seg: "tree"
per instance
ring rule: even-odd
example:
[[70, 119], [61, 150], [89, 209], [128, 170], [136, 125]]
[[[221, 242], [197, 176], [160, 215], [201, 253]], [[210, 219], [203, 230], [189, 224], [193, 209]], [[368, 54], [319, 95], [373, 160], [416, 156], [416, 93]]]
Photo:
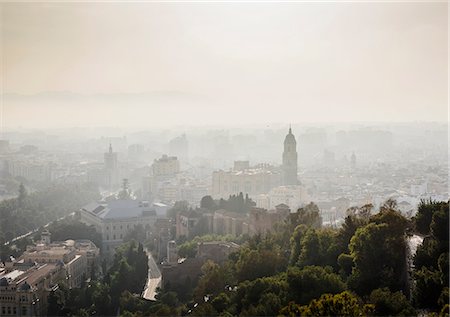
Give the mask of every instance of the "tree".
[[448, 262], [449, 246], [449, 215], [448, 202], [422, 202], [420, 206], [420, 215], [418, 214], [415, 220], [417, 230], [430, 233], [424, 239], [422, 245], [419, 246], [414, 257], [414, 268], [413, 276], [415, 280], [415, 285], [413, 295], [417, 307], [430, 309], [434, 310], [443, 309], [448, 302], [440, 300], [441, 296], [448, 289], [449, 283], [449, 266]]
[[308, 228], [305, 224], [299, 224], [295, 229], [292, 235], [290, 240], [291, 246], [291, 253], [290, 264], [296, 264], [298, 260], [301, 253], [302, 245], [301, 246], [302, 239]]
[[[406, 269], [406, 249], [405, 245], [399, 245], [389, 235], [389, 227], [386, 223], [379, 224], [371, 223], [366, 226], [358, 229], [355, 234], [350, 243], [350, 254], [353, 258], [354, 264], [354, 268], [349, 283], [352, 288], [362, 295], [369, 294], [373, 289], [387, 286], [395, 290], [402, 289], [403, 284], [396, 281], [402, 275], [402, 271]], [[401, 236], [396, 238], [404, 238], [400, 231]]]
[[52, 241], [64, 241], [70, 239], [75, 240], [86, 239], [92, 241], [96, 246], [101, 247], [101, 240], [102, 242], [101, 234], [97, 232], [94, 226], [89, 226], [85, 224], [75, 220], [64, 220], [52, 224], [47, 228], [51, 234]]
[[340, 254], [337, 260], [340, 268], [340, 271], [339, 271], [342, 276], [347, 277], [351, 274], [353, 266], [353, 258], [352, 256], [348, 254], [343, 253], [341, 254]]
[[220, 266], [209, 259], [202, 267], [202, 276], [198, 282], [196, 288], [194, 292], [194, 297], [196, 301], [201, 301], [205, 295], [210, 295], [214, 296], [217, 295], [223, 291], [226, 285], [230, 285], [232, 282], [232, 278], [228, 266]]
[[299, 224], [304, 224], [309, 227], [320, 228], [322, 224], [322, 220], [318, 206], [312, 202], [304, 207], [298, 209], [296, 213], [291, 213], [289, 216], [289, 220], [291, 227], [292, 232]]
[[193, 258], [196, 256], [197, 252], [197, 243], [193, 241], [189, 241], [182, 244], [178, 247], [178, 255], [183, 258]]
[[280, 312], [281, 315], [286, 316], [356, 316], [354, 317], [368, 315], [373, 309], [371, 305], [363, 305], [358, 297], [347, 291], [335, 295], [329, 294], [324, 294], [318, 299], [313, 299], [309, 305], [299, 307], [298, 305], [292, 304], [283, 308]]
[[447, 205], [448, 210], [448, 203], [444, 202], [440, 202], [434, 201], [430, 199], [429, 201], [421, 200], [418, 209], [417, 213], [414, 220], [415, 222], [415, 227], [417, 231], [421, 234], [426, 235], [430, 233], [430, 227], [434, 213], [438, 212], [443, 206]]
[[450, 227], [449, 222], [449, 204], [447, 203], [441, 205], [438, 211], [434, 212], [430, 226], [430, 232], [432, 237], [438, 242], [439, 246], [439, 250], [442, 252], [448, 251], [449, 245], [449, 231]]
[[47, 311], [47, 316], [61, 316], [61, 312], [63, 307], [63, 305], [61, 302], [61, 296], [60, 291], [56, 290], [57, 291], [53, 291], [48, 295], [47, 304], [48, 302]]
[[248, 197], [247, 193], [245, 197], [241, 191], [238, 195], [230, 195], [227, 201], [222, 199], [219, 202], [219, 209], [224, 209], [228, 211], [240, 213], [246, 213], [250, 212], [251, 208], [255, 206], [256, 206], [256, 204], [253, 200]]
[[216, 311], [220, 313], [226, 310], [226, 309], [230, 304], [230, 298], [226, 293], [222, 292], [216, 296], [211, 302], [212, 305]]
[[236, 310], [232, 315], [255, 316], [274, 316], [286, 303], [288, 287], [287, 283], [283, 275], [278, 275], [276, 276], [260, 278], [250, 281], [245, 281], [238, 284], [236, 292], [233, 293], [233, 301], [236, 305]]
[[357, 229], [367, 224], [370, 219], [364, 218], [359, 216], [357, 212], [353, 213], [350, 209], [347, 211], [348, 215], [346, 217], [342, 226], [339, 230], [337, 237], [337, 242], [338, 246], [342, 253], [348, 253], [349, 251], [348, 247], [351, 239], [355, 233]]
[[426, 267], [422, 267], [422, 268], [414, 273], [414, 278], [416, 284], [414, 290], [414, 298], [417, 306], [421, 308], [438, 309], [438, 300], [440, 295], [442, 291], [442, 285], [440, 280], [440, 276], [439, 272], [435, 270], [431, 270]]
[[253, 250], [252, 246], [245, 247], [241, 247], [239, 251], [239, 257], [236, 263], [236, 277], [238, 281], [251, 280], [262, 277], [275, 275], [283, 270], [287, 264], [287, 260], [284, 256], [279, 246], [273, 245], [266, 238], [259, 243], [257, 248]]
[[177, 214], [181, 212], [188, 211], [189, 209], [189, 205], [187, 201], [176, 201], [173, 207], [167, 210], [167, 217], [174, 219], [175, 219]]
[[392, 291], [402, 290], [406, 293], [408, 292], [407, 281], [406, 246], [405, 234], [408, 222], [400, 213], [394, 210], [385, 208], [377, 214], [371, 217], [369, 224], [358, 229], [350, 242], [350, 254], [353, 258], [354, 264], [354, 268], [350, 277], [349, 284], [351, 288], [361, 295], [369, 294], [374, 288], [388, 287]]
[[210, 195], [207, 195], [202, 198], [200, 202], [200, 208], [202, 208], [206, 209], [210, 211], [214, 211], [217, 209], [217, 205], [216, 204]]
[[320, 259], [320, 245], [319, 238], [317, 232], [313, 229], [309, 229], [305, 234], [301, 242], [301, 251], [297, 263], [301, 267], [312, 265], [319, 265]]
[[415, 316], [416, 312], [407, 298], [400, 292], [396, 292], [392, 293], [388, 288], [383, 288], [374, 290], [370, 295], [370, 301], [374, 306], [374, 315], [379, 316]]
[[286, 277], [289, 287], [289, 292], [291, 300], [295, 301], [296, 303], [305, 304], [309, 303], [312, 299], [317, 298], [322, 294], [327, 293], [335, 294], [344, 291], [346, 287], [340, 276], [334, 273], [330, 267], [309, 266], [302, 269], [295, 267], [288, 268]]
[[38, 228], [43, 225], [63, 216], [66, 216], [75, 210], [79, 210], [82, 206], [90, 202], [99, 198], [98, 188], [88, 183], [79, 185], [73, 184], [61, 184], [57, 186], [43, 187], [32, 193], [26, 194], [24, 199], [24, 193], [17, 198], [4, 200], [0, 202], [0, 235], [4, 240], [8, 240]]

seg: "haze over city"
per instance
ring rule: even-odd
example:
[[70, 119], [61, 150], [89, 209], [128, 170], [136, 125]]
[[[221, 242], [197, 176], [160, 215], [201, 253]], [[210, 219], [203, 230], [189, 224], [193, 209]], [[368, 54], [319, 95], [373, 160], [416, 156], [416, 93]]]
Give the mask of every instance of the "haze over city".
[[136, 1], [0, 1], [0, 316], [290, 316], [449, 316], [449, 227], [448, 70], [448, 2], [400, 1], [297, 1]]
[[11, 3], [2, 3], [2, 62], [3, 122], [6, 127], [37, 127], [110, 126], [150, 128], [183, 125], [313, 122], [445, 121], [447, 117], [447, 6], [446, 2], [344, 3], [198, 3], [194, 2], [178, 3]]

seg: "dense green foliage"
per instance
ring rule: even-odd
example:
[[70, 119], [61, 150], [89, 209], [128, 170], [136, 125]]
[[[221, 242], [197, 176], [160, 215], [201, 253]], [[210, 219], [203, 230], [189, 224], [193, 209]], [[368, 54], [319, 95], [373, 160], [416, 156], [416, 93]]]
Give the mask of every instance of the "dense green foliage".
[[415, 267], [414, 274], [415, 283], [414, 288], [414, 297], [415, 303], [419, 308], [444, 309], [448, 309], [449, 301], [448, 297], [449, 281], [449, 203], [426, 202], [422, 202], [419, 207], [419, 211], [416, 217], [416, 227], [419, 232], [427, 234], [424, 238], [423, 244], [418, 247], [414, 262]]
[[244, 196], [242, 192], [236, 195], [230, 195], [228, 199], [213, 200], [211, 196], [205, 196], [201, 199], [200, 204], [200, 208], [192, 209], [189, 205], [187, 201], [177, 201], [172, 208], [169, 209], [167, 213], [168, 217], [175, 219], [176, 214], [182, 212], [194, 212], [198, 213], [213, 212], [220, 209], [226, 210], [231, 212], [235, 212], [245, 214], [249, 212], [256, 204], [247, 194]]
[[445, 202], [438, 202], [430, 200], [431, 201], [421, 201], [418, 208], [418, 212], [415, 218], [415, 225], [417, 232], [423, 235], [426, 235], [430, 233], [430, 227], [434, 213], [442, 207], [446, 208], [444, 207], [449, 204]]
[[76, 220], [72, 219], [65, 220], [55, 222], [48, 226], [47, 230], [51, 233], [51, 237], [52, 241], [64, 241], [70, 239], [74, 240], [85, 239], [92, 241], [97, 247], [101, 248], [101, 234], [97, 232], [93, 226], [89, 226]]
[[[350, 209], [343, 225], [340, 229], [322, 228], [318, 209], [312, 204], [292, 214], [271, 233], [240, 238], [241, 247], [221, 265], [208, 261], [202, 266], [202, 275], [198, 282], [183, 288], [160, 290], [154, 302], [146, 301], [131, 293], [138, 291], [133, 286], [140, 281], [133, 276], [137, 274], [137, 263], [133, 264], [128, 261], [128, 246], [119, 251], [112, 268], [105, 277], [105, 281], [93, 287], [97, 295], [104, 286], [107, 290], [98, 304], [119, 309], [121, 316], [178, 316], [182, 315], [203, 316], [404, 316], [418, 315], [419, 310], [444, 315], [448, 307], [448, 204], [433, 204], [433, 214], [429, 223], [428, 233], [414, 260], [415, 268], [413, 275], [408, 273], [408, 237], [418, 225], [414, 222], [421, 216], [409, 220], [402, 216], [392, 201], [382, 206], [379, 212], [373, 215], [371, 205]], [[181, 244], [181, 252], [188, 256], [193, 256], [197, 242], [220, 237], [199, 237]], [[85, 311], [75, 311], [79, 314], [104, 312], [95, 305], [94, 311], [88, 306], [78, 306]], [[414, 293], [410, 297], [411, 287]]]
[[17, 198], [5, 200], [0, 202], [0, 238], [1, 252], [0, 256], [3, 261], [7, 255], [14, 254], [14, 248], [21, 249], [21, 241], [17, 242], [12, 245], [7, 247], [3, 246], [4, 242], [27, 233], [61, 217], [66, 216], [70, 213], [77, 211], [84, 205], [99, 198], [98, 188], [92, 184], [75, 185], [74, 183], [43, 188], [35, 192], [28, 194], [24, 186], [20, 185]]
[[291, 301], [288, 306], [283, 307], [279, 313], [283, 316], [318, 316], [316, 317], [325, 316], [355, 316], [353, 317], [370, 315], [373, 310], [373, 305], [367, 304], [363, 304], [361, 300], [356, 296], [348, 291], [343, 292], [335, 295], [329, 294], [324, 294], [317, 299], [312, 300], [308, 305], [301, 306]]

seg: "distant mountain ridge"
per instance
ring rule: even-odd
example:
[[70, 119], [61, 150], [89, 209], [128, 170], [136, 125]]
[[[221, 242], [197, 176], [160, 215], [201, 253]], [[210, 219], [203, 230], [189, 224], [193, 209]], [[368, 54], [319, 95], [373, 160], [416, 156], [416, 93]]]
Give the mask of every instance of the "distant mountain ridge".
[[7, 93], [3, 94], [4, 101], [78, 101], [87, 100], [110, 101], [172, 101], [205, 101], [209, 99], [206, 96], [198, 94], [180, 91], [160, 91], [131, 93], [125, 93], [121, 92], [115, 93], [100, 93], [86, 94], [67, 91], [47, 91], [39, 93], [31, 94]]

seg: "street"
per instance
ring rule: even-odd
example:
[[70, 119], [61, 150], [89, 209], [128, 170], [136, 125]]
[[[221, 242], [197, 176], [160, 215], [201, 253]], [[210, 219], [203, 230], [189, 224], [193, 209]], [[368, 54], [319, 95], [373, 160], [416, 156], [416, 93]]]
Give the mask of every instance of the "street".
[[156, 290], [159, 285], [160, 287], [161, 281], [161, 274], [156, 263], [151, 254], [146, 248], [145, 251], [148, 257], [148, 264], [149, 268], [147, 281], [146, 286], [142, 294], [142, 298], [149, 300], [155, 300]]

